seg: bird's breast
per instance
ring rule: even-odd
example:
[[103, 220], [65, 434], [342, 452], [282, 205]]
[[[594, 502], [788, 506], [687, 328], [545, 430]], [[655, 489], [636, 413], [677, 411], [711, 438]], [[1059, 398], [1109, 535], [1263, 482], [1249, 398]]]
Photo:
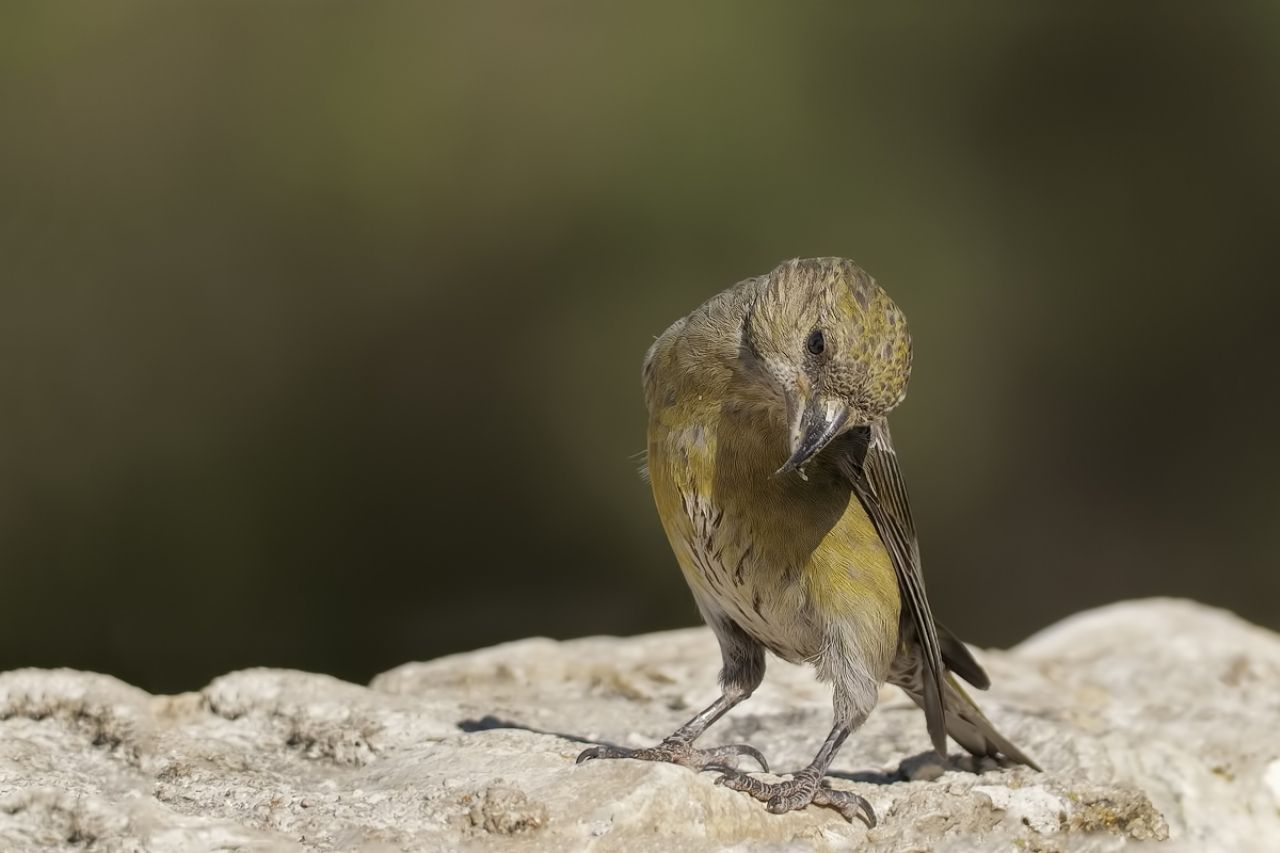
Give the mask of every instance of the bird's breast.
[[887, 556], [849, 485], [834, 468], [815, 467], [805, 478], [773, 474], [787, 455], [786, 438], [779, 424], [720, 408], [702, 416], [650, 421], [649, 472], [657, 506], [677, 560], [701, 607], [725, 615], [785, 660], [813, 659], [822, 650], [824, 630], [860, 592], [848, 582], [859, 575], [856, 562], [866, 563], [864, 551], [880, 551], [869, 567], [888, 566]]

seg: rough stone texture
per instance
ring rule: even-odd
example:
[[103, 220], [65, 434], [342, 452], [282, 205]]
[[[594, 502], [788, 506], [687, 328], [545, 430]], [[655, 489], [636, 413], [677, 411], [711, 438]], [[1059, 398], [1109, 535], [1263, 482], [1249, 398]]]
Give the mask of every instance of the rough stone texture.
[[[931, 758], [921, 714], [898, 691], [887, 689], [877, 712], [849, 741], [836, 762], [837, 786], [856, 790], [872, 802], [882, 822], [873, 831], [822, 808], [775, 817], [753, 799], [714, 785], [714, 774], [632, 761], [572, 762], [587, 742], [650, 745], [712, 698], [719, 655], [705, 628], [625, 639], [593, 638], [560, 643], [536, 638], [393, 670], [364, 688], [319, 675], [269, 669], [231, 673], [196, 694], [154, 697], [106, 676], [69, 671], [21, 670], [0, 675], [0, 852], [40, 849], [114, 851], [468, 850], [473, 849], [634, 851], [788, 849], [1105, 851], [1157, 842], [1160, 850], [1280, 851], [1280, 638], [1224, 612], [1183, 601], [1154, 600], [1119, 604], [1074, 616], [1009, 651], [981, 654], [996, 686], [980, 699], [989, 716], [1046, 767], [1043, 774]], [[807, 762], [829, 725], [829, 692], [804, 669], [772, 661], [764, 688], [707, 735], [707, 741], [750, 740], [784, 770]]]

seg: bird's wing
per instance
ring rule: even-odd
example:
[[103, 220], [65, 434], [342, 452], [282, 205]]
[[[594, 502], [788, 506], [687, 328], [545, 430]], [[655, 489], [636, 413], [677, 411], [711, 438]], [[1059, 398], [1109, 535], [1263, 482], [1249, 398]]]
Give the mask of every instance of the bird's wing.
[[916, 534], [905, 487], [887, 424], [881, 421], [851, 431], [840, 459], [841, 466], [873, 523], [891, 558], [898, 582], [906, 616], [919, 645], [923, 660], [923, 707], [931, 740], [939, 753], [946, 755], [946, 734], [943, 680], [945, 673], [938, 633], [925, 591]]
[[982, 668], [973, 657], [964, 643], [944, 625], [936, 623], [940, 644], [940, 649], [943, 662], [949, 671], [961, 677], [972, 686], [985, 691], [990, 685], [990, 679]]

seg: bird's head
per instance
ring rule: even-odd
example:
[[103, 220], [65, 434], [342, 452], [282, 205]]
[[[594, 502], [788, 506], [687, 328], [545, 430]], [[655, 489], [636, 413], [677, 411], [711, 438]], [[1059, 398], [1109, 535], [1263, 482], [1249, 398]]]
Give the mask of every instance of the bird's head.
[[742, 336], [742, 358], [752, 366], [748, 373], [769, 387], [767, 397], [784, 408], [790, 431], [790, 456], [779, 472], [799, 469], [844, 431], [880, 419], [904, 399], [911, 366], [911, 340], [903, 313], [872, 278], [852, 262], [842, 258], [792, 260], [779, 266], [762, 281], [745, 319]]

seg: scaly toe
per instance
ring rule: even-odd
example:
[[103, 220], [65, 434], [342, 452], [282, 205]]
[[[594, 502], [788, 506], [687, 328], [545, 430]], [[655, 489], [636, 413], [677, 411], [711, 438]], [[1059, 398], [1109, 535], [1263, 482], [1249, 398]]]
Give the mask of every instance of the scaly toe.
[[874, 810], [869, 801], [853, 792], [832, 789], [829, 784], [824, 782], [823, 786], [816, 791], [812, 800], [813, 804], [834, 808], [838, 811], [851, 823], [855, 820], [860, 820], [869, 828], [875, 828], [878, 822]]
[[715, 780], [715, 784], [748, 794], [760, 800], [769, 800], [772, 796], [774, 787], [741, 771], [734, 770], [725, 773]]
[[576, 757], [575, 764], [581, 764], [589, 760], [599, 758], [617, 758], [630, 757], [632, 750], [606, 745], [598, 745], [584, 750]]
[[769, 772], [769, 764], [761, 752], [748, 744], [732, 744], [699, 751], [705, 760], [702, 769], [708, 769], [712, 764], [719, 765], [723, 761], [727, 766], [733, 768], [736, 764], [736, 759], [743, 756], [748, 757], [757, 763], [763, 772]]
[[805, 807], [814, 801], [814, 794], [801, 790], [788, 793], [781, 792], [773, 795], [767, 802], [766, 807], [771, 813], [780, 814]]
[[575, 762], [579, 764], [595, 758], [613, 759], [624, 758], [677, 764], [699, 770], [711, 767], [715, 769], [732, 769], [740, 756], [746, 756], [759, 763], [763, 770], [768, 771], [767, 759], [756, 749], [746, 744], [733, 744], [704, 750], [695, 748], [686, 742], [669, 740], [650, 748], [634, 749], [604, 745], [589, 748], [580, 753]]
[[717, 778], [716, 784], [746, 793], [759, 800], [765, 801], [767, 810], [776, 815], [804, 808], [811, 804], [836, 809], [847, 821], [862, 820], [869, 827], [876, 826], [876, 818], [870, 803], [859, 795], [849, 792], [832, 789], [828, 781], [820, 780], [812, 772], [801, 771], [788, 780], [769, 784], [737, 770]]

